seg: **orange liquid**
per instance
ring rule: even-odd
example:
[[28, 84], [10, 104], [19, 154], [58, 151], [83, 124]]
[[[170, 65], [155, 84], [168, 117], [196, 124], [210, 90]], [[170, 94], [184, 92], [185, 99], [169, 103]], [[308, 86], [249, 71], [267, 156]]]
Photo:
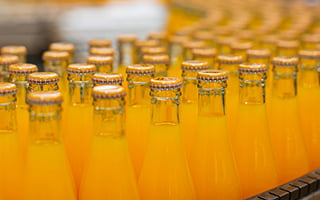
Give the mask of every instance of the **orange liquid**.
[[236, 123], [238, 115], [237, 116], [238, 111], [239, 99], [239, 81], [238, 74], [234, 72], [228, 74], [229, 76], [228, 83], [228, 87], [226, 90], [226, 113], [228, 124], [229, 129], [230, 133], [233, 133], [235, 131]]
[[22, 151], [23, 156], [25, 159], [28, 140], [29, 121], [29, 115], [28, 106], [26, 105], [18, 105], [16, 110], [17, 114], [17, 127], [19, 135], [19, 138], [20, 148]]
[[198, 105], [194, 102], [190, 102], [192, 103], [183, 103], [181, 106], [181, 123], [182, 127], [183, 139], [187, 155], [188, 159], [190, 154], [194, 140], [196, 132], [196, 127], [198, 108], [197, 110]]

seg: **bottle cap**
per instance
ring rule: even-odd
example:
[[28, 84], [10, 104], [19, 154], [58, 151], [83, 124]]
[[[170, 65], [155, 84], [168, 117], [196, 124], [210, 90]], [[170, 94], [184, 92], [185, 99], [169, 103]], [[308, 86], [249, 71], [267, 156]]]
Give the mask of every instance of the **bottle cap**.
[[20, 63], [22, 64], [14, 64], [9, 66], [8, 71], [9, 72], [15, 74], [27, 74], [31, 73], [36, 72], [38, 71], [38, 67], [36, 65], [32, 64]]
[[110, 40], [106, 39], [93, 39], [89, 41], [89, 46], [92, 47], [99, 47], [97, 48], [102, 47], [110, 47], [112, 43]]
[[247, 51], [247, 57], [250, 58], [269, 58], [271, 57], [271, 53], [270, 50], [266, 49], [250, 49], [248, 50]]
[[27, 98], [27, 102], [28, 104], [37, 105], [49, 105], [60, 104], [63, 102], [63, 98], [61, 93], [57, 91], [35, 91], [37, 92], [32, 92], [28, 93]]
[[59, 82], [59, 77], [57, 73], [51, 72], [34, 72], [36, 73], [29, 74], [27, 78], [27, 81], [31, 84], [38, 84], [42, 85], [51, 84], [55, 84]]
[[155, 40], [162, 40], [166, 39], [167, 34], [165, 33], [167, 32], [163, 32], [159, 31], [160, 32], [150, 32], [148, 35], [148, 39]]
[[141, 49], [141, 53], [144, 55], [152, 55], [163, 54], [167, 54], [167, 49], [163, 47], [142, 47]]
[[58, 42], [56, 43], [51, 43], [49, 47], [49, 50], [52, 51], [64, 51], [69, 53], [73, 53], [75, 50], [75, 46], [73, 44], [69, 43]]
[[295, 49], [299, 48], [299, 41], [295, 40], [278, 40], [277, 45], [278, 48], [291, 49]]
[[144, 55], [142, 59], [142, 61], [146, 64], [168, 64], [169, 62], [169, 56], [167, 54], [163, 54], [161, 55]]
[[205, 70], [209, 68], [208, 62], [201, 61], [195, 60], [189, 60], [191, 61], [186, 61], [182, 62], [181, 67], [182, 70], [192, 71], [196, 71]]
[[290, 57], [281, 56], [277, 57], [274, 57], [272, 61], [272, 64], [278, 66], [297, 66], [299, 63], [299, 59], [296, 57]]
[[1, 97], [3, 95], [9, 95], [16, 94], [17, 92], [17, 88], [15, 84], [4, 82], [0, 82], [0, 93]]
[[27, 48], [24, 46], [5, 46], [1, 48], [1, 54], [4, 55], [26, 55], [27, 53]]
[[320, 50], [300, 50], [299, 52], [299, 56], [300, 58], [309, 59], [320, 59]]
[[78, 63], [80, 64], [70, 64], [67, 68], [67, 72], [73, 74], [91, 74], [96, 72], [96, 66], [91, 64], [82, 64]]
[[314, 43], [320, 43], [320, 34], [307, 34], [303, 35], [301, 39], [302, 39], [303, 42]]
[[117, 40], [119, 41], [117, 42], [135, 42], [137, 40], [137, 36], [133, 34], [126, 34], [118, 36]]
[[100, 85], [102, 86], [97, 86], [93, 88], [92, 93], [93, 98], [104, 99], [113, 99], [122, 98], [126, 96], [126, 93], [124, 87], [119, 86], [115, 85]]
[[217, 36], [216, 43], [219, 45], [230, 45], [235, 42], [237, 41], [235, 37], [229, 36], [219, 36], [218, 38]]
[[232, 55], [221, 55], [219, 56], [218, 56], [217, 60], [219, 64], [240, 64], [244, 62], [244, 60], [242, 56]]
[[213, 31], [198, 31], [194, 34], [194, 38], [197, 40], [212, 40], [212, 42], [215, 38], [215, 32]]
[[111, 56], [113, 57], [115, 53], [115, 50], [112, 48], [98, 48], [92, 47], [94, 48], [90, 48], [90, 55], [95, 56]]
[[245, 73], [263, 73], [267, 72], [267, 69], [268, 71], [267, 65], [263, 64], [257, 64], [243, 63], [245, 64], [240, 64], [238, 70], [240, 71], [238, 72]]
[[231, 49], [234, 50], [246, 50], [251, 49], [253, 45], [252, 44], [251, 42], [237, 42], [239, 41], [232, 43], [231, 45]]
[[92, 78], [92, 82], [96, 84], [118, 84], [123, 83], [124, 79], [122, 74], [118, 73], [114, 73], [110, 72], [111, 73], [95, 73]]
[[155, 47], [160, 46], [160, 42], [157, 40], [138, 40], [135, 42], [135, 46], [139, 48], [146, 47]]
[[228, 77], [227, 73], [221, 70], [206, 70], [198, 72], [197, 79], [200, 81], [208, 81], [212, 82], [221, 81], [225, 81], [229, 78]]
[[179, 30], [175, 33], [175, 35], [180, 36], [189, 36], [195, 31], [196, 27], [190, 26], [186, 26], [188, 27], [185, 27]]
[[68, 60], [70, 58], [70, 54], [68, 52], [60, 51], [61, 52], [57, 51], [47, 51], [43, 53], [42, 59], [45, 60], [51, 61], [58, 60]]
[[187, 41], [182, 44], [182, 45], [184, 49], [190, 49], [201, 48], [205, 48], [206, 46], [204, 41]]
[[182, 87], [182, 82], [179, 78], [173, 77], [158, 77], [154, 79], [151, 79], [150, 82], [150, 87], [151, 89], [166, 90], [170, 90], [177, 89]]
[[215, 57], [217, 53], [216, 50], [217, 49], [211, 48], [203, 48], [199, 49], [193, 49], [192, 52], [193, 56], [198, 57]]
[[113, 64], [114, 59], [112, 58], [114, 57], [108, 56], [91, 56], [87, 57], [87, 63], [90, 64], [98, 65]]
[[0, 58], [0, 65], [6, 65], [17, 64], [19, 62], [19, 58], [17, 56], [13, 55], [1, 55]]
[[278, 36], [276, 35], [264, 35], [263, 37], [262, 35], [261, 41], [262, 43], [271, 44], [276, 44], [278, 40]]
[[176, 44], [181, 44], [185, 42], [190, 40], [190, 37], [186, 36], [171, 36], [169, 39], [169, 43]]
[[155, 73], [155, 69], [153, 65], [149, 64], [135, 64], [127, 66], [126, 71], [127, 74], [132, 75], [146, 75], [153, 74]]

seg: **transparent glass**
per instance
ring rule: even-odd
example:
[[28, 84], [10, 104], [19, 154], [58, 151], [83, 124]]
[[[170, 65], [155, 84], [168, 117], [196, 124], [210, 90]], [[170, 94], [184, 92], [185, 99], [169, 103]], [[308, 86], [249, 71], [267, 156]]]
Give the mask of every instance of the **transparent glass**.
[[9, 77], [10, 75], [8, 71], [9, 65], [0, 65], [0, 82], [7, 82], [9, 81]]
[[169, 45], [169, 49], [170, 65], [168, 72], [169, 75], [175, 77], [180, 77], [181, 75], [181, 71], [180, 67], [183, 60], [183, 49], [181, 44], [174, 43], [170, 43]]
[[113, 70], [113, 64], [105, 64], [101, 65], [96, 65], [97, 68], [97, 72], [106, 73], [112, 72]]

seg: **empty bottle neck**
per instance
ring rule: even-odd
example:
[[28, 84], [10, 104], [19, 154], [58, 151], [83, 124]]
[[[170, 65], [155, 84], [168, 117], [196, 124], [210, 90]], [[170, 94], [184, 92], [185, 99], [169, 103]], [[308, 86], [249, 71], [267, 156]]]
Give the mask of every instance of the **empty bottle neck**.
[[97, 69], [97, 72], [106, 73], [112, 72], [113, 70], [113, 64], [99, 64], [101, 65], [96, 65]]
[[309, 88], [313, 88], [318, 87], [320, 86], [320, 82], [319, 63], [320, 63], [318, 59], [301, 59], [300, 62], [299, 81], [299, 85], [300, 87]]
[[16, 130], [16, 111], [15, 113], [16, 106], [15, 102], [16, 100], [16, 96], [14, 95], [0, 95], [0, 132], [15, 132]]
[[196, 78], [198, 71], [192, 71], [184, 70], [182, 71], [183, 83], [183, 94], [182, 99], [183, 103], [194, 103], [198, 100], [197, 97], [198, 99], [197, 93], [198, 95], [197, 80]]
[[66, 75], [66, 71], [68, 64], [69, 66], [69, 60], [57, 60], [55, 61], [44, 61], [44, 70], [48, 72], [53, 72], [57, 73], [61, 78], [65, 73]]
[[126, 66], [132, 64], [133, 64], [137, 61], [136, 60], [135, 56], [136, 52], [133, 42], [120, 42], [118, 47], [119, 49], [119, 65], [122, 66]]
[[150, 105], [150, 95], [149, 82], [153, 75], [129, 75], [127, 76], [128, 86], [128, 96], [127, 101], [129, 106], [136, 105]]
[[278, 97], [293, 97], [297, 96], [297, 66], [292, 67], [292, 66], [285, 67], [283, 66], [274, 66], [273, 69], [273, 80], [272, 95]]
[[68, 75], [69, 85], [69, 93], [70, 103], [73, 104], [86, 104], [91, 105], [92, 100], [91, 93], [93, 84], [91, 80], [92, 78], [92, 74], [85, 74], [83, 75], [79, 74], [70, 74]]
[[18, 92], [17, 93], [17, 100], [16, 104], [19, 106], [24, 105], [26, 105], [26, 97], [28, 85], [27, 78], [28, 74], [10, 74], [10, 79], [9, 77], [10, 82], [14, 83], [17, 87]]
[[58, 83], [54, 83], [52, 84], [28, 84], [28, 92], [43, 91], [58, 91], [59, 89]]
[[175, 43], [171, 43], [169, 46], [169, 53], [170, 61], [170, 65], [173, 66], [177, 63], [178, 59], [182, 54], [183, 53], [183, 49], [181, 45], [182, 44]]
[[266, 73], [241, 73], [239, 74], [240, 84], [239, 97], [241, 105], [242, 104], [264, 104], [265, 102], [265, 85]]

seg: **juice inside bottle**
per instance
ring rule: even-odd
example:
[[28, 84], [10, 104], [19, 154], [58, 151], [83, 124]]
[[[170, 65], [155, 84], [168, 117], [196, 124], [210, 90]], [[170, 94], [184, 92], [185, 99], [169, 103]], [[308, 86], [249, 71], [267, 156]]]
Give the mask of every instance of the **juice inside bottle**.
[[112, 85], [95, 86], [92, 93], [94, 108], [94, 127], [92, 143], [88, 161], [83, 174], [80, 191], [80, 200], [96, 200], [105, 199], [122, 200], [127, 199], [138, 200], [139, 198], [134, 172], [130, 160], [125, 132], [124, 129], [124, 106], [125, 102], [124, 98], [126, 94], [124, 87]]
[[9, 55], [18, 56], [19, 60], [18, 63], [26, 63], [27, 48], [24, 46], [16, 46], [11, 45], [9, 46], [3, 46], [1, 49], [1, 55]]
[[121, 73], [121, 74], [125, 75], [126, 66], [137, 63], [136, 50], [135, 43], [137, 39], [137, 36], [133, 35], [121, 35], [117, 38], [118, 44], [118, 50], [119, 56], [118, 61], [118, 67], [117, 72]]
[[160, 77], [155, 79], [151, 79], [150, 85], [151, 91], [152, 114], [150, 132], [147, 149], [139, 180], [139, 188], [141, 199], [146, 200], [181, 200], [196, 199], [193, 187], [192, 179], [189, 170], [187, 160], [184, 149], [179, 121], [179, 107], [182, 83], [178, 78]]
[[195, 60], [204, 61], [202, 62], [207, 62], [209, 66], [209, 69], [215, 69], [217, 68], [216, 63], [216, 50], [213, 48], [207, 48], [203, 49], [193, 49], [192, 54], [193, 52], [193, 59]]
[[265, 88], [264, 81], [266, 77], [267, 67], [263, 64], [241, 64], [239, 68], [240, 87], [239, 94], [238, 115], [235, 132], [231, 132], [232, 145], [240, 178], [242, 188], [243, 198], [247, 198], [254, 195], [275, 187], [278, 183], [278, 174], [271, 142], [268, 130], [267, 114], [265, 104]]
[[225, 114], [224, 99], [227, 77], [227, 73], [222, 71], [210, 70], [199, 72], [197, 77], [199, 90], [198, 110], [199, 110], [196, 133], [192, 147], [190, 159], [190, 168], [198, 200], [216, 199], [221, 200], [228, 199], [240, 200], [242, 196], [241, 193], [241, 186], [232, 150], [230, 137], [227, 126], [227, 120]]
[[76, 193], [72, 175], [65, 152], [60, 129], [60, 118], [62, 98], [62, 93], [55, 91], [41, 91], [28, 93], [27, 102], [30, 106], [30, 122], [29, 141], [27, 155], [27, 161], [24, 181], [23, 182], [23, 187], [22, 200], [28, 200], [41, 199], [54, 200], [58, 199], [63, 200], [76, 200]]
[[96, 66], [97, 70], [97, 72], [106, 73], [112, 72], [113, 70], [113, 64], [114, 60], [113, 57], [109, 56], [90, 56], [88, 57], [87, 58], [87, 62], [88, 64], [92, 64]]
[[161, 54], [159, 55], [144, 55], [142, 58], [142, 63], [150, 65], [153, 65], [155, 69], [155, 77], [158, 77], [163, 76], [161, 77], [167, 76], [169, 67], [169, 56], [166, 54]]

